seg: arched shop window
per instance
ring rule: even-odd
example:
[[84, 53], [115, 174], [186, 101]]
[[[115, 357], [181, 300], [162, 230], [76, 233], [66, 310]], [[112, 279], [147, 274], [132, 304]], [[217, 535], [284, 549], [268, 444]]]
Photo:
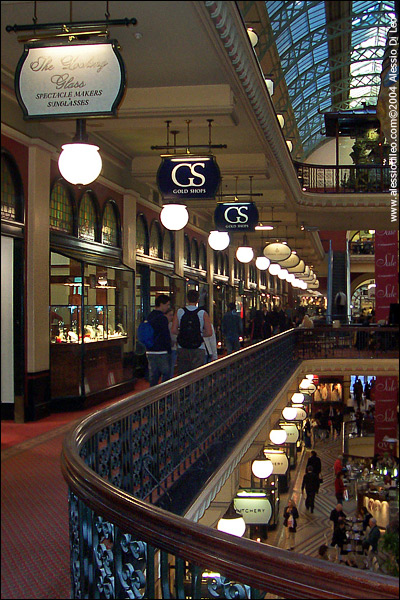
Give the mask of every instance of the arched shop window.
[[163, 245], [163, 259], [169, 261], [174, 261], [174, 241], [173, 234], [170, 230], [165, 230], [164, 232]]
[[162, 238], [160, 225], [157, 221], [153, 221], [151, 228], [149, 248], [149, 256], [156, 258], [162, 258], [163, 254], [162, 247]]
[[9, 153], [2, 149], [1, 154], [1, 218], [22, 223], [24, 220], [22, 182], [18, 168], [13, 158]]
[[267, 275], [265, 271], [261, 271], [260, 278], [261, 285], [265, 286], [266, 288], [267, 282]]
[[229, 276], [229, 259], [228, 255], [225, 255], [224, 260], [224, 274], [225, 276]]
[[148, 231], [147, 222], [144, 215], [140, 214], [137, 218], [136, 243], [137, 252], [148, 255], [149, 251], [149, 238]]
[[63, 232], [74, 236], [74, 209], [73, 200], [69, 191], [65, 183], [61, 181], [57, 181], [53, 186], [50, 197], [50, 228], [53, 230]]
[[193, 238], [191, 244], [191, 266], [195, 268], [199, 268], [199, 253], [198, 244], [197, 240]]
[[118, 247], [120, 246], [119, 223], [119, 214], [117, 206], [113, 200], [108, 200], [104, 206], [102, 222], [102, 244], [109, 246]]
[[184, 265], [189, 266], [191, 266], [191, 261], [190, 244], [189, 237], [185, 233], [184, 240]]
[[78, 238], [89, 241], [97, 241], [97, 214], [94, 193], [87, 191], [82, 196], [79, 207], [78, 220]]
[[221, 251], [218, 254], [218, 273], [221, 275], [225, 274], [224, 273], [224, 256]]
[[207, 268], [207, 260], [206, 249], [204, 243], [200, 243], [199, 254], [199, 269], [206, 270]]

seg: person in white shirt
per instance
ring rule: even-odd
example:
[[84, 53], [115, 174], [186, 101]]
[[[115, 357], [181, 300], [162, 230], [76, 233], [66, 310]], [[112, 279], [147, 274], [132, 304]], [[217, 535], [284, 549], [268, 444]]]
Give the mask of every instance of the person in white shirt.
[[216, 337], [214, 327], [211, 323], [212, 335], [208, 337], [204, 337], [204, 341], [206, 353], [205, 362], [208, 363], [217, 359], [218, 359], [217, 345]]

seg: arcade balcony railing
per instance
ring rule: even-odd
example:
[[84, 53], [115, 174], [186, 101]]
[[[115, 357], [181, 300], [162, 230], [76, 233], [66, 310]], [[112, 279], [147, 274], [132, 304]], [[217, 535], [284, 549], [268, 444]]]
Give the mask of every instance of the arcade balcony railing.
[[379, 193], [388, 192], [390, 188], [390, 165], [364, 164], [360, 165], [330, 166], [307, 164], [294, 161], [294, 164], [301, 187], [303, 191], [316, 193]]
[[[354, 569], [229, 535], [185, 518], [188, 508], [200, 499], [204, 512], [258, 435], [277, 396], [297, 370], [303, 356], [306, 331], [290, 330], [118, 402], [87, 417], [68, 433], [64, 441], [61, 462], [64, 477], [69, 487], [71, 582], [71, 598], [264, 598], [267, 592], [281, 598], [398, 598], [398, 580], [388, 576]], [[325, 345], [329, 357], [335, 348]], [[340, 346], [340, 337], [330, 340]]]

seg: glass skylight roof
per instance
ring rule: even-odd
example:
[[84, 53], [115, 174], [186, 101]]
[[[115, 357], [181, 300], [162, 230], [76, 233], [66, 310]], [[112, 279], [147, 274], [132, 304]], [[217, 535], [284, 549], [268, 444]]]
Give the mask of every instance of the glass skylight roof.
[[[335, 56], [335, 69], [346, 66], [350, 69], [349, 78], [331, 82], [327, 21], [324, 1], [265, 1], [275, 41], [292, 106], [296, 117], [299, 134], [303, 144], [303, 153], [308, 154], [323, 138], [324, 117], [319, 111], [352, 109], [362, 107], [364, 102], [368, 105], [376, 105], [380, 86], [381, 65], [391, 18], [394, 14], [394, 1], [353, 1], [351, 17], [352, 32], [351, 37], [351, 48]], [[329, 32], [329, 39], [342, 36], [350, 20], [335, 23]], [[332, 100], [332, 93], [344, 92], [344, 101], [334, 106]]]

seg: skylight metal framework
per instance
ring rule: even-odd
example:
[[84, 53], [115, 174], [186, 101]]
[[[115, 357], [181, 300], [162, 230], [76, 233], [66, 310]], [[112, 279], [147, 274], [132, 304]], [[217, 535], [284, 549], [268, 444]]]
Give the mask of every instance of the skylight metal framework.
[[[305, 155], [309, 154], [323, 138], [324, 118], [320, 111], [356, 109], [366, 105], [376, 105], [380, 86], [380, 76], [387, 35], [391, 19], [395, 15], [394, 0], [348, 2], [349, 14], [342, 18], [326, 18], [332, 11], [332, 6], [326, 7], [327, 2], [316, 0], [298, 1], [265, 1], [272, 30], [269, 35], [269, 41], [260, 51], [265, 54], [270, 44], [275, 44], [280, 58], [282, 75], [285, 79], [289, 95], [289, 101], [282, 100], [275, 107], [277, 112], [285, 111], [290, 101], [297, 120], [297, 127]], [[288, 136], [293, 135], [293, 130], [284, 132]]]

